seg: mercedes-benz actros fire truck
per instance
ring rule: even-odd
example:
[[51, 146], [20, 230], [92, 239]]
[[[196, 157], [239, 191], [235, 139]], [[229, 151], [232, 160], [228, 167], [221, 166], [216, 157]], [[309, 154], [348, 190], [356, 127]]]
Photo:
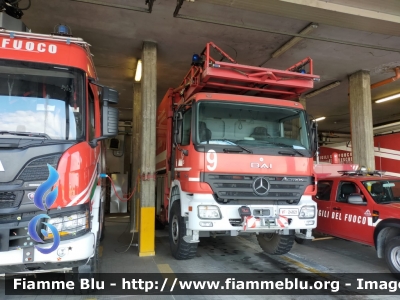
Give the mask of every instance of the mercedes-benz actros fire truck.
[[105, 197], [105, 182], [98, 176], [105, 171], [105, 149], [101, 141], [118, 134], [118, 110], [109, 104], [118, 102], [118, 94], [115, 90], [99, 85], [88, 44], [81, 39], [70, 36], [66, 26], [58, 26], [55, 33], [46, 35], [22, 31], [0, 29], [0, 273], [62, 271], [96, 272], [99, 241], [102, 234]]
[[[172, 254], [176, 259], [188, 259], [194, 257], [200, 237], [224, 234], [235, 236], [244, 233], [255, 233], [262, 249], [268, 254], [285, 254], [291, 249], [295, 236], [312, 239], [312, 229], [316, 227], [316, 205], [312, 198], [316, 191], [313, 170], [313, 158], [317, 149], [316, 123], [310, 119], [297, 99], [302, 93], [313, 88], [314, 82], [320, 78], [313, 74], [312, 60], [307, 58], [285, 70], [279, 70], [239, 64], [213, 43], [208, 43], [200, 55], [194, 55], [191, 68], [178, 88], [168, 90], [157, 110], [157, 139], [156, 164], [157, 168], [156, 211], [157, 221], [169, 225], [169, 237]], [[216, 53], [219, 59], [214, 59]]]

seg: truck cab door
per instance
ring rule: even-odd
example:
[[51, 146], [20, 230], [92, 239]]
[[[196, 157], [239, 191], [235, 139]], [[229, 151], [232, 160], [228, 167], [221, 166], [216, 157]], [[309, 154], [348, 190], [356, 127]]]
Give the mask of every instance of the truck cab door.
[[324, 233], [329, 234], [331, 229], [330, 223], [331, 211], [331, 204], [333, 197], [334, 193], [332, 192], [333, 182], [332, 180], [322, 180], [318, 181], [317, 188], [317, 194], [313, 199], [317, 204], [318, 213], [317, 214], [317, 231]]
[[[332, 216], [331, 223], [333, 235], [339, 237], [353, 241], [366, 244], [370, 244], [371, 238], [373, 235], [373, 231], [374, 227], [368, 225], [368, 219], [371, 215], [373, 210], [373, 205], [372, 201], [368, 201], [368, 199], [357, 182], [342, 180], [339, 183], [335, 201], [332, 205]], [[355, 198], [359, 199], [358, 201], [354, 201]]]

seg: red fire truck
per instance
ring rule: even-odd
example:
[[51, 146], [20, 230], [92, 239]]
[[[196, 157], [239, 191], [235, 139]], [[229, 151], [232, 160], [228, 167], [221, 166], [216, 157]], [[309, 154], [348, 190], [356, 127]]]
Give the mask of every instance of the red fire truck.
[[[319, 77], [313, 74], [312, 60], [307, 58], [285, 70], [270, 69], [239, 64], [215, 44], [209, 42], [200, 55], [193, 55], [192, 66], [179, 87], [167, 91], [157, 111], [157, 147], [156, 151], [157, 179], [156, 216], [158, 221], [169, 225], [169, 236], [172, 255], [177, 259], [188, 259], [195, 256], [199, 237], [223, 234], [234, 236], [244, 233], [255, 233], [263, 250], [270, 254], [285, 254], [291, 249], [295, 236], [311, 239], [311, 230], [316, 227], [316, 204], [311, 198], [315, 191], [315, 182], [313, 174], [313, 159], [316, 149], [316, 124], [309, 119], [300, 103], [292, 100], [297, 99], [300, 94], [312, 88]], [[214, 59], [216, 54], [220, 59]]]
[[[368, 171], [361, 168], [353, 170], [340, 171], [336, 175], [328, 176], [320, 174], [316, 171], [318, 180], [317, 193], [314, 198], [318, 206], [318, 224], [316, 231], [326, 234], [375, 247], [379, 258], [384, 258], [391, 272], [400, 274], [400, 181], [398, 177], [390, 176], [384, 176], [384, 172], [378, 171]], [[333, 164], [330, 166], [341, 167], [350, 165]], [[330, 168], [326, 164], [324, 168]], [[303, 241], [295, 239], [300, 243]]]
[[99, 240], [102, 234], [105, 194], [105, 190], [99, 175], [105, 171], [105, 154], [101, 141], [118, 133], [118, 110], [108, 105], [118, 102], [118, 94], [115, 90], [99, 85], [88, 44], [81, 39], [70, 36], [67, 26], [57, 26], [55, 33], [46, 35], [28, 32], [0, 29], [0, 260], [0, 273], [40, 271], [71, 270], [82, 272], [96, 272]]

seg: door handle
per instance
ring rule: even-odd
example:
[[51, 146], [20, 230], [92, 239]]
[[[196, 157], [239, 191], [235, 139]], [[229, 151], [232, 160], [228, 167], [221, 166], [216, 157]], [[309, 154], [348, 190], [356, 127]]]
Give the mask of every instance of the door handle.
[[340, 211], [342, 209], [338, 207], [333, 207], [333, 211], [334, 210]]

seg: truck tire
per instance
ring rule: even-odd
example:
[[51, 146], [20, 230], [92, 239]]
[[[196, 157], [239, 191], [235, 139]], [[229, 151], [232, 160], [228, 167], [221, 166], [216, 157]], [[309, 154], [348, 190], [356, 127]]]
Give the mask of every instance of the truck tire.
[[188, 243], [183, 240], [184, 235], [186, 234], [186, 224], [184, 219], [181, 215], [180, 202], [176, 200], [171, 208], [169, 220], [169, 237], [170, 247], [172, 255], [175, 259], [182, 260], [190, 259], [196, 256], [197, 249], [198, 243]]
[[261, 248], [262, 248], [265, 253], [272, 255], [280, 255], [288, 253], [291, 249], [293, 245], [295, 239], [295, 235], [280, 235], [273, 233], [265, 233], [261, 234], [257, 235], [257, 239]]
[[400, 277], [400, 236], [396, 236], [388, 241], [385, 246], [385, 259], [389, 269], [391, 272], [397, 274], [396, 277]]

